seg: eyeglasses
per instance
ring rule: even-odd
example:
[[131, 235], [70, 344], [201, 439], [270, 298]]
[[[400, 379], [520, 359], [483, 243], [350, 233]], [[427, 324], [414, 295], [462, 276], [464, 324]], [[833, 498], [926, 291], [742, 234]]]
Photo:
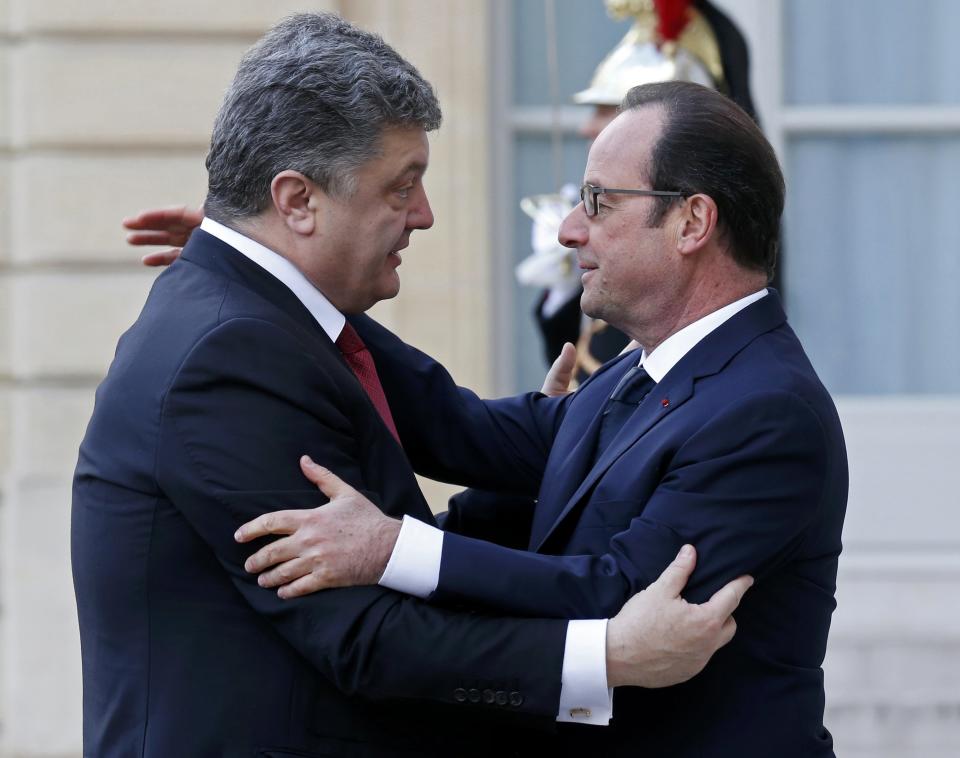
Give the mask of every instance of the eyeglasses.
[[580, 197], [587, 217], [595, 217], [599, 212], [599, 204], [598, 197], [602, 194], [623, 194], [660, 197], [683, 197], [684, 193], [677, 191], [608, 188], [595, 186], [590, 184], [583, 184], [580, 189]]

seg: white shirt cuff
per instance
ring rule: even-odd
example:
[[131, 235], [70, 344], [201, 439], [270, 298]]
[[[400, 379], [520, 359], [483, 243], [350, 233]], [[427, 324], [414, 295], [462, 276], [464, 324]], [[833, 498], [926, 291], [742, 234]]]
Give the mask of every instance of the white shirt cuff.
[[428, 598], [438, 587], [443, 541], [443, 531], [411, 517], [404, 516], [399, 534], [387, 565], [379, 582], [380, 586], [421, 598]]
[[612, 706], [613, 690], [607, 686], [606, 667], [606, 639], [607, 619], [593, 620], [572, 620], [568, 624], [563, 663], [559, 712], [556, 721], [604, 726], [608, 724], [612, 716]]

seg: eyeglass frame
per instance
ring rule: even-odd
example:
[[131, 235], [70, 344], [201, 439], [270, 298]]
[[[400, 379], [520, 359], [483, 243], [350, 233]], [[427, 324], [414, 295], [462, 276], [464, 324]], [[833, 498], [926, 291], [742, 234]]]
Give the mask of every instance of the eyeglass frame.
[[[622, 194], [657, 197], [684, 197], [685, 193], [678, 191], [650, 190], [637, 189], [607, 188], [584, 183], [580, 189], [580, 199], [587, 217], [594, 218], [599, 214], [599, 204], [598, 197], [602, 194]], [[591, 202], [587, 204], [587, 195], [591, 197]]]

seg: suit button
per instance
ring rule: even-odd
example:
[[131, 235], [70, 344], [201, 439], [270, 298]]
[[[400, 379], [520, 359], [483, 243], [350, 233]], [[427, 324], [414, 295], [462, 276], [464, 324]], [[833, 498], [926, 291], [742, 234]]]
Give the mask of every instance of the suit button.
[[485, 689], [482, 694], [484, 703], [489, 705], [495, 703], [495, 695], [493, 690], [489, 689]]
[[509, 694], [509, 705], [517, 707], [523, 704], [523, 696], [518, 691], [514, 691]]
[[481, 699], [481, 692], [477, 689], [471, 688], [467, 693], [467, 697], [471, 703], [479, 703]]
[[504, 691], [497, 691], [495, 695], [495, 700], [497, 705], [503, 706], [507, 704], [508, 700], [508, 694]]
[[465, 689], [461, 688], [458, 688], [454, 690], [453, 696], [456, 702], [462, 702], [466, 701], [467, 697], [467, 693]]

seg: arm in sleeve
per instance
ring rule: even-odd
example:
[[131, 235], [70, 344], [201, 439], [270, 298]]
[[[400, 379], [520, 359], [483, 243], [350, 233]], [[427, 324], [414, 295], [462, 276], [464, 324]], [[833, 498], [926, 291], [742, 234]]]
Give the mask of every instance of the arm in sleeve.
[[430, 357], [408, 345], [368, 317], [362, 316], [351, 319], [373, 356], [405, 450], [417, 472], [431, 478], [477, 488], [531, 495], [538, 491], [555, 432], [565, 412], [569, 397], [549, 398], [537, 392], [495, 400], [483, 400], [470, 390], [457, 386], [445, 368]]
[[445, 532], [467, 536], [514, 548], [525, 549], [529, 542], [536, 500], [533, 496], [469, 489], [450, 497], [447, 511], [441, 525]]
[[243, 569], [244, 560], [263, 544], [237, 545], [232, 536], [241, 524], [265, 512], [281, 508], [318, 506], [326, 499], [301, 476], [296, 462], [302, 453], [309, 453], [351, 484], [376, 499], [363, 480], [360, 451], [365, 440], [357, 439], [340, 389], [322, 362], [287, 332], [270, 323], [253, 319], [235, 319], [219, 326], [200, 341], [185, 360], [168, 391], [160, 419], [160, 446], [156, 465], [159, 485], [205, 542], [251, 608], [263, 615], [306, 660], [343, 692], [373, 699], [418, 699], [455, 704], [457, 689], [472, 681], [511, 681], [524, 698], [515, 711], [554, 719], [558, 708], [566, 625], [565, 621], [504, 619], [448, 611], [378, 587], [330, 590], [284, 602]]
[[655, 580], [685, 542], [697, 546], [699, 563], [683, 595], [691, 602], [703, 602], [727, 582], [745, 573], [759, 580], [792, 555], [820, 509], [832, 464], [823, 426], [810, 406], [796, 395], [772, 391], [745, 397], [716, 415], [678, 448], [650, 499], [629, 508], [635, 515], [610, 541], [604, 553], [595, 555], [557, 556], [515, 550], [455, 534], [445, 534], [437, 589], [431, 599], [438, 602], [464, 602], [502, 612], [561, 618], [606, 618], [616, 613], [626, 600]]
[[[568, 626], [564, 650], [558, 721], [595, 725], [607, 725], [612, 715], [612, 689], [607, 687], [606, 668], [606, 641], [607, 619], [591, 620], [571, 620]], [[379, 584], [383, 586], [421, 598], [428, 598], [437, 588], [444, 532], [410, 517], [405, 517], [392, 554]]]

